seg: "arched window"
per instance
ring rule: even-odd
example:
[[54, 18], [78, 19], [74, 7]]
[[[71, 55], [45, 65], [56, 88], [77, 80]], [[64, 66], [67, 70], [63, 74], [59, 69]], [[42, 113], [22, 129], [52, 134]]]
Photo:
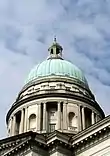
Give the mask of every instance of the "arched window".
[[31, 114], [29, 118], [29, 127], [30, 131], [32, 128], [34, 130], [36, 127], [36, 115], [35, 114]]
[[69, 127], [75, 127], [76, 126], [76, 122], [74, 116], [75, 118], [75, 113], [71, 112], [69, 114]]

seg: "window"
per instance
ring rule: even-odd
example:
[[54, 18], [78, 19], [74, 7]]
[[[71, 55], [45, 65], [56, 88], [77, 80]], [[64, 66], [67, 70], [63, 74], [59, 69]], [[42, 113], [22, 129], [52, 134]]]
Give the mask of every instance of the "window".
[[50, 116], [54, 116], [55, 114], [55, 112], [50, 112]]
[[53, 49], [51, 49], [51, 54], [53, 54]]
[[55, 131], [55, 125], [57, 124], [49, 124], [49, 132], [51, 132]]
[[35, 129], [36, 127], [36, 115], [35, 114], [31, 114], [29, 118], [29, 129]]
[[74, 122], [74, 118], [75, 114], [72, 112], [70, 112], [69, 115], [69, 126], [71, 127], [75, 126]]
[[58, 53], [59, 55], [60, 51], [57, 47], [56, 52], [57, 55]]

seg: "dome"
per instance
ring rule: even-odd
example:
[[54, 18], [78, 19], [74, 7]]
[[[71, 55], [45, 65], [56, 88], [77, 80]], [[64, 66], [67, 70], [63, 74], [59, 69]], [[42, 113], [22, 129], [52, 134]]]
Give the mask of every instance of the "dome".
[[55, 37], [54, 42], [50, 48], [48, 50], [50, 54], [48, 59], [36, 65], [35, 68], [32, 69], [27, 78], [25, 82], [25, 84], [26, 84], [31, 81], [36, 80], [40, 78], [43, 78], [53, 76], [58, 76], [62, 77], [71, 78], [75, 79], [81, 82], [85, 85], [88, 86], [87, 81], [84, 76], [81, 70], [73, 64], [70, 62], [63, 59], [62, 58], [62, 52], [63, 48], [56, 42], [56, 38]]
[[87, 85], [87, 81], [84, 76], [81, 70], [73, 64], [70, 62], [62, 59], [58, 59], [54, 58], [56, 59], [52, 58], [54, 59], [49, 59], [44, 61], [41, 63], [36, 65], [35, 68], [33, 68], [29, 74], [27, 79], [26, 79], [25, 83], [27, 83], [36, 79], [45, 77], [56, 76], [60, 76], [72, 78], [76, 79], [82, 82]]

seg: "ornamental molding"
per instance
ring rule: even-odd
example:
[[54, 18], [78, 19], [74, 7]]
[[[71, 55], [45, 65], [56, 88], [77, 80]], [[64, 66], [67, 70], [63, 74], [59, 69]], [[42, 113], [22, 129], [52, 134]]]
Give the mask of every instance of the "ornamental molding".
[[68, 84], [57, 83], [53, 84], [49, 84], [47, 88], [47, 85], [38, 86], [36, 85], [37, 86], [32, 86], [30, 87], [26, 90], [20, 93], [16, 101], [20, 100], [21, 99], [27, 98], [27, 97], [32, 95], [35, 94], [45, 94], [47, 92], [60, 92], [58, 91], [66, 93], [66, 91], [69, 91], [71, 95], [72, 94], [77, 94], [77, 93], [82, 95], [85, 96], [86, 96], [91, 99], [94, 100], [93, 98], [87, 90], [83, 89], [80, 87], [72, 85], [71, 86]]
[[71, 142], [73, 147], [74, 147], [76, 153], [78, 154], [88, 149], [93, 147], [102, 142], [108, 139], [109, 137], [110, 139], [110, 116], [107, 116], [106, 118], [102, 120], [91, 126], [83, 131], [82, 131], [76, 135], [71, 138], [70, 141]]
[[[110, 138], [110, 116], [109, 116], [102, 120], [86, 129], [84, 131], [80, 132], [74, 136], [72, 135], [62, 133], [58, 131], [54, 131], [53, 133], [47, 134], [39, 134], [35, 132], [28, 132], [24, 133], [11, 137], [1, 140], [0, 141], [0, 153], [2, 156], [17, 155], [18, 155], [18, 153], [26, 152], [30, 150], [33, 151], [40, 152], [40, 148], [45, 153], [46, 150], [49, 154], [50, 153], [57, 151], [63, 151], [60, 149], [66, 149], [66, 152], [72, 152], [70, 151], [77, 153], [77, 154], [82, 152], [100, 143], [109, 138]], [[89, 132], [93, 132], [92, 134]]]
[[102, 130], [96, 133], [95, 133], [84, 140], [82, 140], [82, 141], [78, 143], [73, 145], [74, 149], [75, 149], [75, 153], [79, 154], [97, 145], [110, 138], [110, 127], [106, 127], [106, 129], [102, 129]]
[[61, 76], [63, 77], [59, 76], [49, 76], [51, 77], [38, 78], [32, 81], [31, 81], [24, 86], [21, 91], [21, 92], [31, 86], [37, 85], [48, 82], [48, 83], [53, 82], [64, 82], [68, 83], [73, 84], [86, 89], [90, 91], [91, 92], [89, 89], [89, 87], [84, 85], [86, 84], [82, 82], [77, 79], [73, 78], [65, 77]]
[[110, 115], [104, 118], [104, 119], [97, 122], [86, 129], [82, 131], [77, 135], [76, 135], [71, 138], [71, 142], [74, 142], [74, 139], [76, 143], [77, 141], [80, 142], [78, 140], [80, 139], [81, 141], [81, 138], [87, 138], [86, 135], [87, 133], [89, 137], [90, 132], [92, 134], [96, 134], [98, 131], [100, 133], [102, 129], [106, 130], [106, 127], [110, 127]]
[[103, 119], [105, 116], [103, 111], [100, 107], [96, 101], [95, 102], [86, 97], [82, 96], [80, 95], [82, 94], [70, 94], [70, 92], [66, 91], [66, 94], [62, 93], [58, 92], [60, 93], [51, 92], [53, 93], [49, 92], [44, 94], [38, 95], [34, 95], [27, 97], [29, 98], [23, 99], [22, 99], [14, 103], [11, 108], [8, 112], [6, 118], [7, 124], [8, 122], [8, 120], [11, 114], [15, 109], [24, 104], [33, 100], [45, 98], [46, 96], [46, 98], [57, 97], [67, 98], [71, 99], [76, 100], [87, 103], [87, 104], [92, 106], [93, 107], [98, 111], [99, 111], [102, 116]]
[[[35, 151], [40, 154], [42, 150], [43, 153], [47, 153], [49, 151], [53, 150], [53, 146], [54, 147], [60, 146], [64, 148], [64, 147], [68, 149], [68, 150], [73, 147], [69, 144], [68, 143], [68, 139], [65, 143], [64, 139], [59, 138], [62, 136], [63, 137], [61, 138], [66, 137], [66, 140], [67, 138], [68, 137], [63, 134], [63, 135], [59, 132], [55, 132], [52, 134], [51, 135], [54, 135], [54, 140], [49, 142], [50, 135], [47, 135], [40, 134], [33, 132], [29, 131], [31, 132], [28, 132], [11, 137], [1, 140], [0, 141], [0, 145], [3, 142], [2, 146], [0, 147], [2, 147], [0, 151], [0, 155], [5, 156], [16, 155], [20, 155], [22, 153], [26, 153], [30, 151]], [[56, 134], [56, 138], [55, 136]], [[48, 139], [48, 143], [47, 141]], [[13, 147], [12, 145], [13, 143]]]

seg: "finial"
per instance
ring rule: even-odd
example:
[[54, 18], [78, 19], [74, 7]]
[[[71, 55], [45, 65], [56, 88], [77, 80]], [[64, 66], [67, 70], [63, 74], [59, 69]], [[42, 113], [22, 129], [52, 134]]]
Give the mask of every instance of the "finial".
[[51, 48], [50, 46], [48, 50], [50, 54], [49, 60], [50, 59], [54, 58], [61, 59], [62, 59], [62, 51], [63, 49], [57, 42], [56, 36], [54, 36], [53, 45], [52, 43]]
[[55, 44], [57, 40], [56, 37], [57, 36], [54, 36], [54, 40]]

